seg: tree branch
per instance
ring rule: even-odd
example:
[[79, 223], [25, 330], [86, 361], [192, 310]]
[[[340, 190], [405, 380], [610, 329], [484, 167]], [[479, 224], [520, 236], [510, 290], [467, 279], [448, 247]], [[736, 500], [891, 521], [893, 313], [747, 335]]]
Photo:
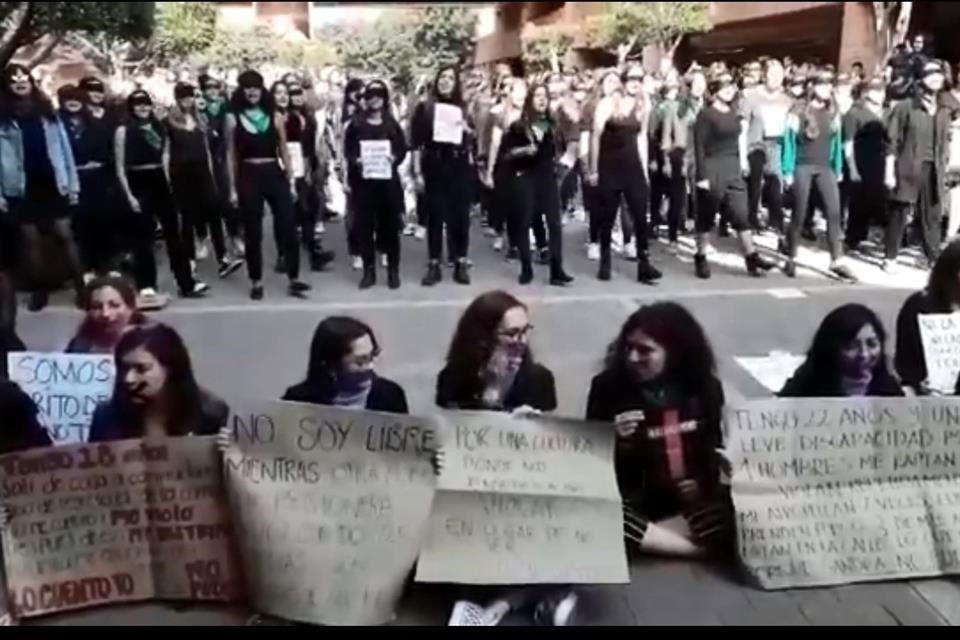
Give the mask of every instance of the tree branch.
[[3, 22], [3, 33], [0, 37], [0, 65], [5, 65], [13, 56], [22, 43], [22, 40], [29, 22], [31, 7], [32, 2], [19, 2]]
[[32, 69], [48, 60], [54, 51], [64, 40], [64, 34], [55, 34], [48, 37], [44, 45], [26, 64], [28, 68]]

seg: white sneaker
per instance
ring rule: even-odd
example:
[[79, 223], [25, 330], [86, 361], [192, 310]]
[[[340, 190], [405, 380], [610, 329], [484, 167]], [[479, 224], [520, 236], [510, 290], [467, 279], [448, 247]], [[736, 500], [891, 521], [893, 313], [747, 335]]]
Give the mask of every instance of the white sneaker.
[[599, 244], [595, 243], [589, 243], [587, 247], [587, 256], [588, 260], [595, 262], [599, 261], [600, 257], [600, 249]]
[[210, 253], [209, 247], [207, 241], [198, 241], [196, 248], [196, 257], [198, 261], [205, 261], [209, 259]]
[[504, 247], [504, 239], [501, 237], [496, 237], [493, 243], [493, 247], [494, 251], [498, 252], [502, 252]]
[[96, 278], [96, 274], [92, 272], [88, 272], [83, 274], [83, 281], [84, 285], [88, 285], [91, 282]]
[[414, 233], [415, 240], [421, 241], [425, 240], [426, 236], [426, 231], [425, 227], [421, 226], [417, 226]]
[[388, 264], [388, 258], [386, 254], [381, 254], [381, 258], [380, 262], [382, 268], [387, 268]]
[[325, 225], [323, 221], [318, 221], [314, 228], [314, 232], [315, 236], [319, 236], [325, 234]]
[[359, 256], [354, 256], [352, 260], [352, 271], [361, 271], [363, 268], [363, 259]]
[[623, 247], [623, 257], [628, 260], [637, 260], [637, 255], [636, 246], [633, 242]]
[[579, 207], [575, 209], [573, 216], [577, 222], [582, 223], [586, 221], [586, 212], [583, 207]]
[[623, 250], [624, 244], [624, 240], [623, 236], [621, 232], [617, 231], [612, 234], [611, 239], [611, 247], [614, 252], [621, 253]]
[[138, 309], [142, 311], [157, 311], [166, 307], [169, 301], [166, 297], [158, 294], [154, 288], [145, 288], [140, 291], [137, 302]]
[[537, 243], [535, 235], [532, 230], [529, 233], [529, 238], [530, 246], [533, 247], [537, 246]]

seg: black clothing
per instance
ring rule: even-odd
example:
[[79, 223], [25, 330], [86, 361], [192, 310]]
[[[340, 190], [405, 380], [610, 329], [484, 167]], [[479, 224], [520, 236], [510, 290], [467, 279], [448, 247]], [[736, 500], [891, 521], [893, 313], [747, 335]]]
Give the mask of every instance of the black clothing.
[[[406, 396], [404, 390], [396, 383], [388, 379], [380, 377], [375, 377], [367, 397], [366, 410], [384, 413], [408, 414], [409, 410]], [[288, 389], [281, 399], [285, 401], [328, 406], [332, 405], [336, 393], [336, 389], [332, 381], [314, 384], [309, 381], [305, 381]]]
[[[98, 405], [94, 412], [88, 439], [88, 443], [108, 442], [135, 438], [139, 436], [129, 433], [130, 426], [121, 422], [121, 415], [115, 403], [111, 400]], [[218, 434], [227, 423], [230, 411], [229, 407], [222, 399], [203, 389], [199, 389], [200, 416], [198, 424], [192, 426], [186, 433], [197, 435], [206, 436]]]
[[598, 161], [598, 181], [596, 211], [600, 248], [601, 271], [609, 272], [611, 261], [611, 234], [622, 199], [625, 202], [634, 226], [634, 239], [638, 258], [645, 260], [648, 249], [648, 228], [649, 187], [638, 146], [643, 126], [633, 115], [624, 119], [610, 118], [601, 134]]
[[[915, 204], [925, 182], [923, 172], [923, 152], [920, 148], [924, 134], [918, 130], [918, 121], [923, 123], [923, 115], [926, 109], [920, 97], [915, 97], [895, 105], [889, 115], [887, 129], [890, 142], [889, 153], [896, 156], [896, 171], [897, 185], [891, 197], [894, 201], [909, 204]], [[932, 194], [935, 199], [935, 204], [939, 205], [945, 176], [949, 150], [950, 110], [940, 106], [933, 121], [934, 129], [933, 137], [935, 151], [932, 166], [934, 183], [937, 187]]]
[[238, 114], [235, 131], [235, 145], [238, 162], [250, 159], [256, 159], [277, 158], [279, 150], [279, 137], [272, 116], [267, 129], [264, 133], [251, 133], [244, 127], [242, 114]]
[[923, 162], [917, 175], [916, 188], [916, 199], [914, 204], [903, 202], [894, 197], [889, 206], [889, 213], [885, 237], [886, 259], [891, 261], [896, 259], [903, 237], [912, 210], [921, 230], [921, 248], [925, 257], [932, 266], [940, 252], [942, 232], [942, 211], [945, 203], [942, 196], [943, 180], [933, 162]]
[[273, 220], [275, 237], [284, 249], [283, 253], [288, 277], [292, 280], [299, 278], [300, 264], [300, 253], [296, 235], [294, 203], [288, 180], [277, 162], [260, 164], [241, 162], [238, 171], [237, 182], [238, 200], [246, 243], [246, 259], [249, 278], [252, 282], [261, 282], [263, 278], [263, 256], [262, 252], [264, 204], [269, 204]]
[[742, 174], [739, 143], [742, 125], [739, 114], [732, 108], [725, 113], [711, 106], [700, 110], [695, 125], [694, 140], [697, 182], [708, 180], [708, 189], [697, 188], [696, 231], [701, 234], [710, 232], [714, 227], [717, 214], [723, 212], [730, 220], [734, 229], [739, 232], [749, 228], [749, 208], [746, 183]]
[[[125, 149], [125, 166], [130, 167], [157, 165], [162, 164], [163, 158], [163, 149], [166, 132], [157, 122], [149, 121], [144, 124], [132, 122], [126, 126]], [[147, 137], [158, 140], [158, 144], [152, 144]]]
[[[829, 165], [818, 165], [798, 164], [795, 169], [792, 189], [794, 213], [791, 217], [788, 233], [788, 245], [791, 258], [796, 257], [805, 216], [798, 213], [807, 211], [813, 195], [818, 195], [823, 214], [827, 222], [828, 248], [832, 260], [838, 259], [842, 254], [841, 242], [840, 195], [837, 176]], [[798, 151], [804, 147], [798, 145]]]
[[167, 130], [170, 142], [170, 160], [171, 166], [178, 165], [197, 165], [208, 166], [206, 134], [198, 127], [194, 127], [191, 131], [168, 123]]
[[920, 291], [911, 295], [904, 303], [898, 315], [896, 323], [896, 350], [894, 358], [894, 365], [903, 385], [909, 386], [919, 393], [927, 380], [928, 374], [918, 320], [919, 315], [951, 313], [951, 309], [936, 308], [925, 291]]
[[712, 105], [701, 110], [697, 117], [694, 130], [694, 143], [697, 181], [710, 180], [709, 171], [712, 162], [734, 161], [739, 170], [739, 141], [741, 133], [741, 124], [740, 115], [732, 108], [726, 113], [720, 111]]
[[[48, 433], [37, 421], [38, 410], [32, 399], [16, 384], [3, 379], [0, 383], [0, 455], [20, 452], [32, 449], [51, 447], [53, 444]], [[6, 368], [5, 357], [3, 367]]]
[[[829, 380], [825, 379], [821, 376], [817, 377], [809, 363], [805, 362], [786, 383], [784, 387], [776, 396], [783, 398], [819, 398], [844, 397], [843, 391]], [[905, 395], [898, 381], [888, 373], [885, 366], [879, 368], [871, 381], [866, 393], [866, 397], [901, 397]]]
[[833, 124], [835, 117], [830, 109], [809, 107], [816, 124], [817, 137], [812, 139], [806, 133], [807, 128], [805, 115], [800, 113], [800, 129], [797, 133], [797, 149], [796, 166], [807, 165], [822, 167], [831, 167], [831, 142], [833, 138]]
[[[524, 405], [543, 412], [551, 412], [557, 408], [556, 390], [554, 377], [550, 370], [539, 364], [525, 361], [516, 374], [513, 385], [503, 400], [504, 410], [511, 411]], [[448, 365], [439, 373], [436, 384], [436, 405], [443, 409], [474, 410], [486, 410], [482, 401], [483, 385], [477, 372], [476, 380], [456, 381]]]

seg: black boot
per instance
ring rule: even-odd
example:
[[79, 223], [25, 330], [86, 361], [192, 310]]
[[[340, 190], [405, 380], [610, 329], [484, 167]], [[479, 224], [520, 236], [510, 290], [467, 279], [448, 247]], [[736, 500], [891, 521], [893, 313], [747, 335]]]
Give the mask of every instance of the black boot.
[[453, 278], [455, 283], [465, 286], [469, 286], [471, 283], [467, 264], [464, 259], [461, 259], [456, 262]]
[[644, 284], [653, 284], [662, 278], [662, 273], [655, 267], [651, 264], [647, 255], [638, 255], [637, 268], [637, 281]]
[[705, 255], [697, 253], [694, 258], [695, 274], [697, 278], [706, 280], [711, 278], [711, 273], [709, 264]]
[[287, 270], [286, 266], [286, 262], [283, 256], [281, 254], [277, 259], [274, 269], [275, 273], [280, 274], [285, 274]]
[[442, 271], [439, 262], [435, 261], [429, 261], [426, 274], [420, 283], [425, 287], [430, 287], [434, 286], [442, 281]]
[[335, 252], [331, 251], [327, 251], [319, 248], [312, 252], [310, 260], [311, 270], [315, 272], [323, 271], [327, 266], [335, 260]]
[[611, 281], [611, 267], [612, 259], [609, 244], [605, 247], [601, 244], [600, 253], [600, 262], [598, 274], [598, 280], [603, 281]]
[[534, 276], [531, 262], [526, 262], [522, 264], [521, 270], [521, 274], [518, 279], [519, 285], [527, 285], [531, 283]]
[[774, 263], [761, 256], [758, 252], [754, 251], [753, 253], [745, 257], [745, 262], [748, 273], [754, 277], [761, 277], [771, 270], [775, 267]]
[[376, 285], [377, 280], [375, 263], [364, 261], [363, 276], [358, 289], [365, 290], [371, 288]]
[[566, 286], [572, 283], [575, 279], [564, 271], [561, 261], [555, 259], [550, 261], [550, 286]]
[[395, 290], [401, 288], [401, 282], [399, 272], [399, 265], [393, 262], [388, 265], [387, 272], [388, 289]]

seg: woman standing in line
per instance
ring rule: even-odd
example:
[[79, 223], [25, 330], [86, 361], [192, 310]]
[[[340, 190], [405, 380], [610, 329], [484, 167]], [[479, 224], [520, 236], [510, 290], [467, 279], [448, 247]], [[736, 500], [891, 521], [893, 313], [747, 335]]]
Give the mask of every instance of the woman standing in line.
[[408, 405], [405, 392], [398, 384], [375, 374], [375, 363], [381, 352], [379, 343], [371, 328], [361, 321], [348, 317], [331, 317], [321, 321], [315, 330], [311, 344], [306, 378], [299, 384], [288, 389], [281, 400], [286, 401], [365, 410], [385, 413], [408, 414]]
[[286, 146], [285, 125], [284, 119], [276, 114], [272, 98], [264, 87], [263, 76], [249, 69], [238, 77], [238, 87], [231, 101], [231, 111], [226, 118], [226, 131], [231, 205], [240, 206], [245, 232], [248, 275], [251, 281], [250, 298], [256, 301], [263, 300], [263, 227], [264, 204], [269, 203], [273, 219], [274, 233], [283, 247], [289, 282], [287, 292], [291, 297], [304, 299], [311, 287], [300, 280], [300, 254], [296, 236], [294, 202], [296, 195], [295, 182]]
[[[647, 220], [649, 197], [646, 162], [649, 151], [647, 129], [649, 117], [649, 107], [639, 89], [629, 96], [621, 86], [599, 102], [595, 111], [591, 144], [591, 168], [588, 181], [599, 188], [600, 214], [600, 265], [598, 279], [608, 282], [611, 278], [611, 236], [621, 198], [625, 200], [634, 224], [637, 259], [637, 281], [652, 285], [662, 278], [662, 273], [651, 264], [648, 253]], [[639, 84], [639, 77], [624, 75], [633, 84]], [[602, 81], [603, 85], [611, 82], [612, 74], [607, 74]]]
[[[47, 306], [49, 293], [40, 279], [45, 270], [43, 234], [50, 233], [57, 239], [78, 298], [83, 291], [83, 269], [69, 219], [71, 208], [78, 204], [80, 187], [77, 169], [68, 134], [49, 98], [40, 91], [27, 69], [21, 65], [11, 64], [6, 67], [0, 77], [0, 215], [9, 218], [15, 226], [7, 230], [12, 235], [16, 230], [23, 243], [24, 258], [33, 278], [37, 279], [28, 309], [38, 311]], [[5, 267], [11, 269], [16, 261], [4, 256]], [[11, 250], [16, 243], [8, 240]]]
[[833, 75], [825, 72], [817, 75], [806, 99], [796, 102], [787, 120], [783, 151], [783, 175], [787, 185], [792, 185], [793, 199], [793, 211], [786, 241], [789, 257], [783, 271], [790, 278], [796, 277], [796, 259], [801, 231], [812, 193], [815, 189], [827, 220], [828, 245], [831, 260], [830, 271], [844, 280], [855, 281], [854, 275], [842, 261], [842, 231], [841, 226], [839, 181], [843, 168], [843, 154], [841, 138], [841, 115], [833, 97]]
[[[316, 198], [311, 196], [312, 187], [309, 181], [313, 174], [311, 163], [316, 160], [315, 143], [315, 126], [311, 129], [309, 120], [302, 109], [294, 106], [290, 87], [282, 82], [276, 82], [270, 90], [278, 115], [284, 119], [287, 151], [292, 166], [290, 169], [294, 175], [297, 198], [294, 204], [300, 239], [306, 249], [312, 271], [320, 271], [334, 259], [333, 253], [321, 251], [315, 233], [317, 215]], [[284, 255], [282, 247], [278, 247], [277, 274], [286, 272]], [[296, 90], [303, 107], [303, 89], [297, 85]]]
[[[395, 290], [401, 287], [399, 270], [400, 256], [400, 236], [403, 225], [404, 200], [398, 170], [408, 151], [401, 126], [389, 113], [389, 93], [385, 83], [376, 79], [368, 84], [364, 93], [365, 110], [363, 115], [352, 121], [345, 134], [345, 155], [349, 169], [348, 184], [353, 197], [356, 239], [361, 250], [364, 274], [359, 289], [368, 289], [376, 284], [376, 249], [388, 257], [388, 287]], [[374, 153], [382, 151], [383, 146], [389, 148], [385, 155], [374, 157]]]
[[712, 99], [710, 105], [700, 111], [695, 125], [694, 140], [696, 161], [697, 215], [696, 226], [697, 252], [695, 258], [695, 273], [700, 279], [709, 279], [711, 274], [706, 256], [709, 243], [709, 235], [714, 227], [717, 215], [724, 207], [730, 214], [733, 228], [737, 233], [747, 270], [751, 276], [760, 277], [775, 266], [756, 251], [749, 225], [746, 183], [743, 177], [749, 173], [747, 157], [745, 125], [734, 106], [737, 88], [730, 73], [723, 71], [712, 77], [709, 88]]
[[456, 67], [448, 66], [440, 69], [434, 82], [430, 98], [417, 104], [411, 124], [411, 145], [413, 149], [413, 171], [417, 192], [422, 194], [425, 207], [429, 258], [427, 272], [422, 281], [424, 287], [434, 286], [442, 280], [441, 259], [443, 248], [443, 232], [445, 226], [451, 253], [448, 258], [455, 262], [453, 278], [457, 284], [470, 285], [467, 261], [470, 233], [470, 209], [474, 173], [472, 152], [474, 141], [461, 91], [460, 77]]
[[[502, 100], [491, 112], [491, 134], [488, 162], [484, 179], [485, 183], [494, 190], [493, 199], [494, 217], [490, 225], [501, 234], [507, 229], [508, 213], [512, 206], [510, 187], [510, 173], [502, 144], [505, 133], [514, 122], [521, 118], [528, 93], [528, 84], [523, 78], [505, 78], [503, 86], [505, 94]], [[506, 249], [508, 259], [513, 259], [516, 255], [516, 248], [513, 244], [513, 238], [508, 236], [506, 242], [494, 243], [494, 250]]]
[[359, 245], [355, 231], [355, 204], [353, 195], [350, 191], [349, 179], [350, 171], [346, 157], [344, 145], [347, 131], [354, 120], [362, 115], [364, 85], [363, 81], [357, 78], [351, 78], [344, 88], [344, 92], [340, 118], [336, 134], [337, 147], [341, 164], [341, 178], [346, 197], [346, 208], [345, 223], [348, 251], [352, 259], [352, 267], [355, 272], [363, 269], [363, 262]]
[[121, 245], [120, 227], [122, 220], [118, 215], [117, 183], [113, 165], [113, 129], [109, 123], [103, 120], [96, 120], [84, 106], [85, 98], [83, 91], [72, 86], [64, 86], [58, 93], [60, 116], [69, 136], [80, 183], [79, 201], [74, 222], [74, 228], [87, 271], [83, 278], [88, 281], [97, 275], [104, 275], [116, 269]]
[[537, 85], [528, 94], [520, 118], [509, 126], [500, 145], [502, 152], [511, 204], [508, 222], [512, 244], [518, 248], [521, 265], [520, 285], [527, 285], [533, 280], [533, 273], [530, 240], [530, 229], [535, 217], [542, 215], [546, 218], [550, 245], [550, 284], [554, 286], [566, 286], [574, 280], [563, 270], [562, 249], [562, 223], [560, 219], [559, 187], [557, 181], [555, 164], [557, 155], [556, 126], [549, 112], [549, 93], [546, 85]]
[[674, 303], [659, 303], [642, 308], [631, 315], [608, 350], [604, 371], [591, 381], [585, 419], [616, 424], [616, 472], [624, 506], [626, 540], [642, 553], [679, 556], [728, 555], [733, 552], [734, 517], [728, 488], [721, 483], [722, 413], [725, 395], [716, 371], [716, 358], [701, 326], [685, 308]]
[[189, 298], [202, 297], [208, 290], [208, 285], [193, 278], [184, 242], [184, 238], [168, 178], [169, 158], [169, 145], [165, 129], [154, 114], [154, 102], [145, 91], [137, 90], [128, 97], [129, 121], [118, 128], [115, 135], [114, 154], [117, 176], [130, 210], [130, 235], [134, 256], [134, 274], [140, 293], [140, 306], [145, 309], [163, 308], [167, 301], [157, 294], [157, 266], [153, 248], [157, 219], [161, 225], [171, 267], [182, 297]]
[[861, 304], [847, 304], [836, 309], [827, 315], [816, 332], [806, 360], [788, 381], [777, 396], [785, 398], [871, 397], [900, 397], [905, 394], [897, 379], [890, 371], [886, 347], [887, 337], [883, 326], [876, 313]]
[[208, 235], [212, 240], [218, 264], [218, 275], [222, 280], [244, 266], [242, 261], [230, 257], [227, 252], [223, 224], [218, 213], [219, 209], [213, 162], [208, 144], [207, 121], [199, 113], [196, 103], [196, 88], [186, 83], [178, 83], [174, 91], [175, 103], [166, 120], [169, 143], [170, 182], [174, 199], [180, 214], [183, 237], [183, 248], [193, 267], [198, 257], [196, 249], [198, 245], [196, 238]]

